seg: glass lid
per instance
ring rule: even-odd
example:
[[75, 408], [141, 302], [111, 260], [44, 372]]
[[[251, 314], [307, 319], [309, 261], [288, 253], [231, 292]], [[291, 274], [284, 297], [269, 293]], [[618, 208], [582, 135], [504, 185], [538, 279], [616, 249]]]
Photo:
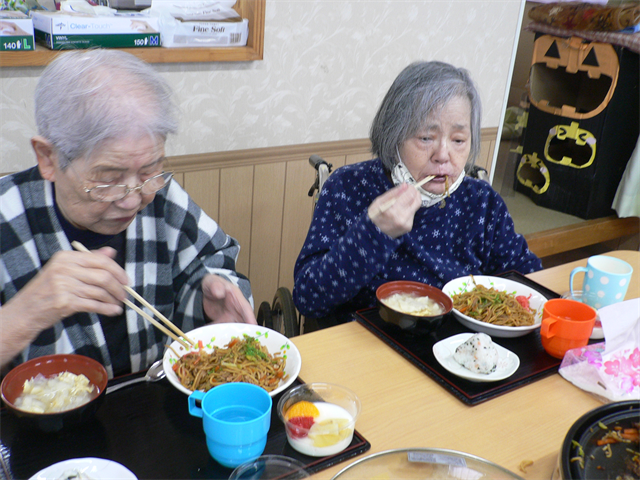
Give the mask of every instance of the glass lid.
[[376, 453], [361, 459], [347, 466], [334, 476], [332, 480], [361, 480], [365, 478], [375, 480], [416, 480], [421, 479], [466, 480], [510, 480], [523, 478], [506, 469], [479, 457], [451, 450], [422, 448], [411, 448], [409, 449], [397, 449]]

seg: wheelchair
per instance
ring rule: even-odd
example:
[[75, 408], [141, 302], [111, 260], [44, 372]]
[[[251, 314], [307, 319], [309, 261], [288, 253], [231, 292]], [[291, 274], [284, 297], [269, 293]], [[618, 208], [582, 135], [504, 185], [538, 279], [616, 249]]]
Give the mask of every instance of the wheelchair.
[[[289, 338], [300, 335], [304, 324], [306, 327], [310, 326], [298, 313], [293, 302], [292, 294], [288, 288], [284, 287], [279, 287], [276, 291], [272, 303], [265, 301], [260, 304], [258, 311], [257, 320], [258, 324], [277, 331]], [[308, 193], [308, 196], [313, 197], [314, 207], [317, 202], [319, 194], [332, 169], [333, 165], [327, 162], [318, 155], [311, 155], [309, 159], [309, 164], [316, 170], [315, 180]], [[305, 327], [305, 333], [309, 333], [310, 329]]]

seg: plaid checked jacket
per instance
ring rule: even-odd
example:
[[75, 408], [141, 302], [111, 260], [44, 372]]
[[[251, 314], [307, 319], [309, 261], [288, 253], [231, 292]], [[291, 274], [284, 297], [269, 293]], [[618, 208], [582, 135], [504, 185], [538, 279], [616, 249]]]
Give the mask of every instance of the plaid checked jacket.
[[[185, 332], [206, 324], [202, 303], [201, 279], [208, 273], [217, 274], [237, 285], [249, 301], [253, 303], [249, 280], [234, 270], [240, 247], [236, 240], [229, 236], [199, 208], [177, 182], [172, 181], [168, 187], [158, 192], [153, 202], [140, 212], [126, 231], [125, 269], [135, 290]], [[42, 179], [37, 168], [32, 168], [0, 179], [0, 305], [5, 304], [34, 277], [55, 252], [72, 248], [54, 212], [51, 183]], [[110, 376], [114, 373], [98, 314], [79, 313], [65, 319], [43, 332], [13, 360], [14, 365], [32, 358], [55, 353], [79, 353], [96, 359], [105, 365]], [[142, 370], [162, 356], [167, 337], [132, 310], [125, 309], [132, 371]]]

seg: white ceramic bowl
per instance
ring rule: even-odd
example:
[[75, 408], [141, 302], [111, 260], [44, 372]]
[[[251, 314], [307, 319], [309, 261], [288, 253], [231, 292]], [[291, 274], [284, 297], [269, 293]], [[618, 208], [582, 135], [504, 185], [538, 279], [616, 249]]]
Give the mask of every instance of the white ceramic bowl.
[[[282, 352], [286, 357], [285, 371], [289, 376], [274, 390], [269, 392], [272, 397], [283, 391], [294, 382], [300, 372], [301, 364], [301, 357], [297, 348], [287, 337], [276, 331], [261, 326], [237, 323], [227, 323], [225, 324], [216, 324], [204, 326], [186, 333], [189, 338], [197, 343], [201, 340], [206, 351], [211, 352], [214, 347], [224, 347], [235, 337], [241, 337], [246, 334], [256, 338], [267, 348], [272, 355], [277, 352]], [[167, 378], [173, 386], [185, 394], [189, 395], [193, 392], [182, 385], [172, 367], [178, 359], [173, 350], [183, 355], [189, 352], [176, 341], [171, 344], [172, 349], [168, 348], [163, 358], [163, 365]], [[197, 351], [197, 348], [191, 348], [190, 352]]]
[[493, 337], [509, 338], [523, 336], [539, 328], [542, 320], [543, 306], [548, 299], [532, 288], [515, 281], [491, 276], [473, 275], [473, 281], [471, 276], [460, 277], [449, 282], [442, 288], [443, 292], [453, 298], [453, 295], [473, 290], [476, 284], [517, 295], [531, 296], [529, 300], [530, 307], [536, 311], [534, 324], [530, 326], [515, 327], [494, 325], [474, 319], [453, 308], [454, 315], [462, 324], [473, 331], [485, 333]]

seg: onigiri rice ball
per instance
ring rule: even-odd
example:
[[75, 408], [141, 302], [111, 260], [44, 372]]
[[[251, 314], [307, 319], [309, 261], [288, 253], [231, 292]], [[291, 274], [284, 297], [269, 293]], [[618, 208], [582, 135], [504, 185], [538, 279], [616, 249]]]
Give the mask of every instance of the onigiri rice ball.
[[490, 336], [484, 333], [478, 333], [473, 335], [466, 341], [457, 347], [454, 354], [454, 359], [464, 367], [471, 371], [476, 373], [487, 374], [494, 372], [496, 370], [498, 358], [498, 352]]

